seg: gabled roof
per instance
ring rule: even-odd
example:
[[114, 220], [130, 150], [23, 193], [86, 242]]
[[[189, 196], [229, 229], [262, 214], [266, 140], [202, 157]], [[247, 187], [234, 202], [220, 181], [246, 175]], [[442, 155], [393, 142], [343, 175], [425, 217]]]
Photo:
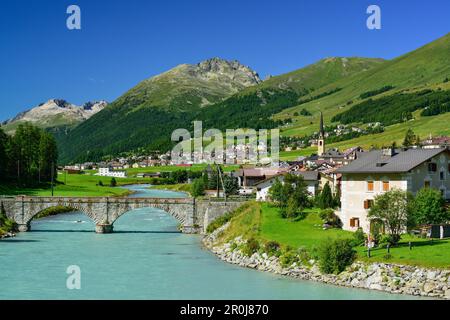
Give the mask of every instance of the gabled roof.
[[303, 177], [304, 181], [315, 181], [319, 180], [319, 172], [317, 171], [297, 171], [293, 172], [283, 172], [278, 174], [274, 176], [269, 177], [255, 184], [255, 186], [261, 185], [262, 184], [268, 181], [277, 179], [284, 176], [288, 174], [298, 175]]
[[428, 160], [443, 152], [449, 152], [449, 150], [445, 148], [439, 148], [437, 149], [410, 149], [406, 150], [396, 149], [392, 156], [387, 156], [383, 154], [383, 150], [376, 150], [358, 153], [357, 159], [336, 171], [340, 173], [398, 173], [407, 172], [413, 169]]
[[290, 172], [295, 175], [302, 176], [305, 181], [315, 181], [319, 180], [319, 172], [317, 171], [297, 171], [293, 172]]

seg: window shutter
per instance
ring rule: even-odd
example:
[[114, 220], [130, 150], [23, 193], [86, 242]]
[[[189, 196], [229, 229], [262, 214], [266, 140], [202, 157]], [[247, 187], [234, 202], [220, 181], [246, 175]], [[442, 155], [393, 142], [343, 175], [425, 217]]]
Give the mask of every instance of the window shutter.
[[369, 209], [369, 202], [370, 201], [366, 200], [364, 202], [364, 209]]

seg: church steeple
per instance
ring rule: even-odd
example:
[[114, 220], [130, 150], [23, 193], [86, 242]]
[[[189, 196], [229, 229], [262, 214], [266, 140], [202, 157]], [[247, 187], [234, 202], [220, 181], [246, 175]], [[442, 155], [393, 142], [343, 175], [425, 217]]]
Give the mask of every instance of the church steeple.
[[324, 113], [320, 112], [320, 123], [319, 136], [325, 137], [324, 136], [325, 132], [324, 129], [323, 114]]
[[320, 114], [320, 125], [319, 129], [318, 146], [318, 155], [321, 156], [325, 153], [325, 134], [323, 117], [323, 113], [321, 111]]

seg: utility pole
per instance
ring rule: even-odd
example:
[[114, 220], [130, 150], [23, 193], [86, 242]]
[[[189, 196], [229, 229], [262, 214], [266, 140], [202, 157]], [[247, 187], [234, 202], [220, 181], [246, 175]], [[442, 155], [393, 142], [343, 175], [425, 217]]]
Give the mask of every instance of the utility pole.
[[218, 199], [220, 194], [219, 191], [219, 169], [217, 165], [216, 164], [217, 168], [217, 175], [216, 179], [217, 193], [217, 199]]
[[51, 192], [53, 198], [54, 195], [54, 162], [52, 162], [51, 167]]
[[222, 186], [224, 197], [225, 202], [227, 201], [227, 197], [225, 188], [223, 179], [221, 169], [220, 171], [220, 166], [217, 164], [216, 163], [218, 173], [218, 177], [220, 177], [220, 179]]

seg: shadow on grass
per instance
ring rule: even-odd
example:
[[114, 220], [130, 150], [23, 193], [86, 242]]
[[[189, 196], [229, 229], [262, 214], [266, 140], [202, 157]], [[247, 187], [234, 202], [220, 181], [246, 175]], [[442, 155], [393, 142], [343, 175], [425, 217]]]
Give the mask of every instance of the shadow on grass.
[[[411, 241], [411, 250], [413, 250], [418, 247], [437, 246], [447, 244], [447, 241], [443, 240], [433, 240], [421, 241], [415, 240], [417, 241]], [[409, 248], [409, 244], [406, 242], [407, 243], [402, 242], [403, 243], [400, 243], [395, 246], [391, 246], [389, 250], [394, 250], [402, 248]], [[387, 251], [387, 247], [388, 246], [384, 245], [383, 246], [374, 248], [371, 249], [371, 252]], [[365, 248], [363, 252], [367, 252], [367, 248]]]

